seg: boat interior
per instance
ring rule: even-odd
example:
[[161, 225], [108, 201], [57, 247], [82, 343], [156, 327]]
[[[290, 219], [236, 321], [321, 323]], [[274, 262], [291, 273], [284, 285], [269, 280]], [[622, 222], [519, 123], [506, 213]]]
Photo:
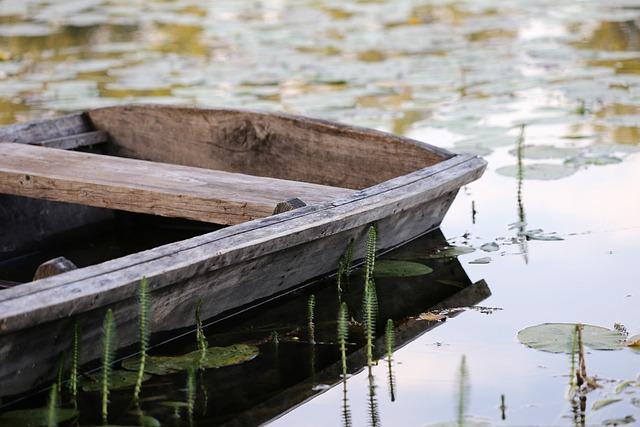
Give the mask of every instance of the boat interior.
[[0, 128], [0, 290], [78, 267], [86, 266], [213, 231], [223, 227], [277, 214], [303, 206], [329, 202], [350, 196], [354, 192], [438, 163], [454, 156], [445, 150], [389, 134], [287, 115], [235, 110], [218, 110], [163, 106], [129, 105], [104, 108], [54, 119]]

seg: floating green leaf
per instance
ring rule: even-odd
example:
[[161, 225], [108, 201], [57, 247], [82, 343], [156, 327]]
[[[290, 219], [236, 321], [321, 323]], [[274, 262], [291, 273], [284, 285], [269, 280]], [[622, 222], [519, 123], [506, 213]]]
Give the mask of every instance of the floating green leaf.
[[[0, 415], [0, 425], [3, 427], [44, 427], [48, 425], [48, 421], [47, 416], [48, 412], [48, 408], [44, 408], [30, 409], [10, 411]], [[76, 409], [58, 408], [57, 421], [61, 423], [74, 419], [77, 415]]]
[[432, 254], [427, 255], [426, 258], [427, 259], [450, 258], [474, 252], [475, 250], [474, 248], [467, 246], [452, 246], [450, 247], [444, 248]]
[[611, 404], [621, 401], [623, 399], [617, 398], [611, 398], [607, 399], [602, 399], [597, 401], [593, 403], [592, 408], [593, 412], [600, 409]]
[[615, 389], [615, 393], [619, 394], [620, 393], [626, 389], [627, 387], [635, 385], [635, 381], [631, 380], [626, 380], [617, 385]]
[[[119, 370], [111, 372], [110, 389], [113, 390], [118, 390], [130, 388], [136, 385], [137, 378], [138, 374], [132, 371]], [[101, 387], [100, 378], [97, 376], [89, 376], [89, 381], [84, 384], [82, 388], [86, 392], [100, 391]], [[148, 374], [142, 375], [142, 382], [146, 381], [152, 377]]]
[[[571, 353], [573, 344], [573, 335], [575, 330], [576, 324], [570, 323], [546, 323], [522, 329], [518, 334], [518, 338], [521, 343], [531, 348], [547, 352], [556, 353]], [[583, 325], [582, 338], [585, 346], [595, 350], [617, 350], [624, 347], [624, 336], [617, 331], [601, 327], [589, 325]]]
[[431, 273], [433, 269], [423, 264], [417, 262], [396, 260], [378, 260], [375, 266], [374, 276], [379, 277], [412, 277], [425, 275]]
[[469, 264], [486, 264], [490, 263], [492, 259], [489, 257], [482, 257], [471, 261], [469, 261]]
[[[204, 369], [225, 367], [242, 363], [254, 359], [259, 353], [258, 347], [242, 344], [237, 344], [226, 347], [209, 347], [204, 356], [200, 367]], [[191, 367], [196, 366], [200, 363], [202, 354], [200, 350], [179, 356], [149, 356], [145, 368], [146, 373], [158, 375], [165, 375], [187, 370]], [[129, 370], [136, 370], [139, 365], [139, 361], [137, 357], [127, 359], [122, 362], [122, 368]]]
[[632, 415], [628, 415], [623, 418], [614, 419], [610, 419], [603, 421], [603, 425], [608, 426], [613, 426], [624, 425], [628, 424], [635, 423], [635, 419]]

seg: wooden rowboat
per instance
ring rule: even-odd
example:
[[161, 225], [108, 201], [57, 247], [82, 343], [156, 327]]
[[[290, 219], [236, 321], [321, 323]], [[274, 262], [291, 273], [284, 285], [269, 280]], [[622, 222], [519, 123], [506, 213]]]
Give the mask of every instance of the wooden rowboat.
[[[194, 307], [200, 302], [205, 319], [260, 303], [334, 270], [343, 251], [353, 242], [355, 259], [362, 258], [366, 231], [371, 224], [377, 224], [380, 250], [390, 249], [438, 227], [460, 187], [480, 177], [487, 163], [472, 155], [457, 155], [424, 143], [376, 131], [283, 114], [235, 110], [141, 105], [131, 105], [97, 109], [61, 118], [0, 128], [0, 359], [0, 395], [19, 392], [51, 375], [60, 353], [68, 347], [75, 320], [83, 326], [84, 362], [99, 358], [100, 324], [107, 308], [113, 309], [121, 348], [137, 341], [137, 288], [142, 277], [148, 277], [152, 298], [152, 330], [167, 331], [193, 324]], [[160, 227], [152, 236], [164, 244], [125, 251], [126, 255], [94, 259], [84, 255], [97, 233], [110, 233], [140, 219], [157, 222], [159, 217], [174, 218], [191, 230], [190, 238], [171, 239]], [[75, 242], [78, 268], [38, 280], [26, 279], [23, 267], [15, 274], [13, 266], [28, 264], [46, 247], [46, 255], [64, 256], [71, 242]], [[41, 353], [38, 363], [21, 364], [25, 354]]]

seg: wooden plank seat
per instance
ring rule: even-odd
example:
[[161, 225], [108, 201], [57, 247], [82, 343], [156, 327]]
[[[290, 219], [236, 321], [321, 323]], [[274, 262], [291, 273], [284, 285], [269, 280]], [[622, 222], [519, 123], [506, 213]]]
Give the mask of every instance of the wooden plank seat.
[[297, 197], [308, 204], [320, 203], [348, 196], [353, 190], [315, 184], [170, 164], [56, 149], [3, 141], [0, 145], [0, 193], [22, 196], [173, 217], [179, 217], [226, 225], [236, 224], [273, 214], [278, 203]]

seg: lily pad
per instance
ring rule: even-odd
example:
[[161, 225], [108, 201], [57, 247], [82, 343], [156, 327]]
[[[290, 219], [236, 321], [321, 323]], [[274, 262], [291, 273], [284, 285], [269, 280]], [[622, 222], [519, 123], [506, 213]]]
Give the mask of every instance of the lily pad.
[[[523, 179], [542, 180], [555, 180], [564, 178], [570, 176], [575, 173], [576, 168], [569, 165], [563, 165], [540, 163], [536, 163], [522, 166]], [[496, 172], [501, 175], [514, 178], [518, 177], [519, 173], [517, 164], [498, 168]]]
[[563, 238], [554, 233], [545, 233], [540, 229], [533, 230], [528, 230], [520, 234], [524, 236], [529, 240], [552, 241], [559, 241], [564, 240]]
[[474, 252], [475, 250], [474, 248], [467, 246], [452, 246], [450, 247], [444, 248], [432, 254], [427, 255], [425, 259], [453, 258], [462, 255]]
[[489, 257], [483, 257], [476, 259], [469, 262], [469, 264], [486, 264], [490, 263], [492, 259]]
[[[36, 409], [30, 409], [10, 411], [0, 415], [0, 425], [4, 427], [35, 427], [48, 426], [48, 422], [47, 417], [49, 408], [38, 408]], [[65, 422], [73, 419], [78, 415], [76, 409], [60, 408], [58, 411], [58, 416], [57, 418], [59, 423]]]
[[[206, 351], [203, 362], [199, 365], [201, 358], [201, 352], [198, 350], [179, 356], [152, 356], [148, 357], [145, 367], [145, 372], [150, 374], [161, 375], [165, 375], [183, 371], [195, 366], [199, 366], [204, 369], [225, 367], [235, 365], [252, 360], [259, 354], [258, 348], [254, 346], [243, 344], [237, 344], [226, 347], [209, 347]], [[123, 361], [121, 366], [125, 369], [134, 371], [138, 368], [139, 358], [131, 358]]]
[[486, 252], [494, 252], [499, 250], [499, 246], [498, 244], [494, 242], [489, 242], [491, 243], [487, 243], [480, 246], [480, 249]]
[[600, 166], [605, 165], [616, 164], [622, 162], [622, 159], [614, 156], [606, 155], [598, 155], [596, 156], [579, 156], [568, 159], [565, 161], [565, 165], [568, 165], [576, 167], [592, 165]]
[[[115, 390], [125, 389], [133, 387], [136, 383], [137, 377], [137, 372], [121, 370], [117, 370], [112, 372], [110, 385], [110, 389]], [[89, 376], [89, 381], [82, 386], [83, 390], [87, 392], [101, 391], [101, 382], [99, 376]], [[144, 373], [142, 381], [146, 381], [152, 377]], [[136, 364], [135, 370], [138, 369]]]
[[611, 398], [607, 399], [602, 399], [597, 401], [593, 403], [592, 408], [593, 412], [600, 409], [611, 404], [621, 401], [623, 399], [617, 398]]
[[610, 419], [603, 421], [603, 425], [608, 426], [613, 426], [624, 425], [628, 424], [635, 423], [635, 419], [632, 415], [628, 415], [623, 418], [614, 419]]
[[425, 275], [431, 273], [433, 269], [423, 264], [417, 262], [396, 260], [378, 260], [375, 265], [374, 274], [377, 277], [412, 277]]
[[[576, 324], [570, 323], [546, 323], [522, 329], [518, 334], [518, 338], [521, 343], [531, 348], [547, 352], [556, 353], [565, 353], [569, 354], [572, 352], [574, 335]], [[624, 347], [624, 336], [617, 331], [601, 327], [590, 325], [583, 325], [582, 338], [584, 345], [589, 348], [596, 350], [617, 350]]]
[[[523, 157], [529, 159], [565, 159], [565, 158], [577, 156], [580, 152], [579, 148], [567, 147], [558, 147], [550, 145], [524, 145], [522, 153]], [[517, 149], [513, 149], [508, 152], [513, 155], [517, 155]]]

